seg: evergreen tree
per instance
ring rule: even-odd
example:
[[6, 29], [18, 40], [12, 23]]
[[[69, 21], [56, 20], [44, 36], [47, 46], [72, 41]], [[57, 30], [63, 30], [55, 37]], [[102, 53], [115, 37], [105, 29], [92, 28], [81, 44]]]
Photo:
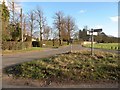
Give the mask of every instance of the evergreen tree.
[[7, 6], [6, 6], [4, 1], [3, 0], [2, 7], [2, 40], [4, 41], [8, 41], [6, 40], [10, 39], [10, 35], [8, 30], [9, 18], [9, 14], [10, 16], [9, 11]]

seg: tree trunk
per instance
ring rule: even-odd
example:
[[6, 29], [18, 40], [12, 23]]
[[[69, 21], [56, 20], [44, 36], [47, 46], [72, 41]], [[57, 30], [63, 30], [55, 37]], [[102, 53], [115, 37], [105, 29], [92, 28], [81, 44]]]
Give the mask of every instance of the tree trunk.
[[41, 26], [40, 29], [40, 47], [42, 47], [42, 30], [41, 32], [42, 28]]
[[54, 39], [53, 38], [53, 47], [55, 43]]

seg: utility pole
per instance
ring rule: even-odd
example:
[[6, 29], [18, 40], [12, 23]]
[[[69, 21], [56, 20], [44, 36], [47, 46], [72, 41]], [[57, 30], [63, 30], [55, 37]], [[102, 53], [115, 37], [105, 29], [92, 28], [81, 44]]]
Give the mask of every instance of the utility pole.
[[23, 31], [24, 29], [23, 35], [26, 34], [26, 19], [24, 17], [24, 28]]
[[33, 13], [32, 11], [30, 16], [31, 18], [31, 42], [32, 42], [33, 30], [33, 24], [34, 16], [33, 18]]
[[14, 18], [15, 12], [14, 9], [15, 11], [14, 7], [15, 9], [14, 5], [14, 1], [12, 1], [12, 7], [13, 19], [13, 24], [14, 22]]
[[22, 12], [22, 7], [20, 11], [21, 11], [20, 18], [21, 16], [21, 33], [22, 43], [23, 41], [23, 34], [22, 23], [22, 15], [23, 17]]

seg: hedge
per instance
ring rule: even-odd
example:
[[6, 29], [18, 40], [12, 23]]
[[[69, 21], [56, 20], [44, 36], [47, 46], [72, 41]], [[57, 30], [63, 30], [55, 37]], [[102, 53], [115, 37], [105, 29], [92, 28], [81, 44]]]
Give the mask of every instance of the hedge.
[[19, 50], [29, 48], [33, 45], [32, 44], [31, 42], [18, 42], [12, 41], [8, 41], [6, 42], [2, 42], [2, 50]]

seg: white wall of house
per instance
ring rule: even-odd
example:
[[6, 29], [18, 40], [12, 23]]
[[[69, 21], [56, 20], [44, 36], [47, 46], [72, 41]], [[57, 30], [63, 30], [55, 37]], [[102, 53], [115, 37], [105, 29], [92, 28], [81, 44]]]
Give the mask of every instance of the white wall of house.
[[36, 41], [36, 39], [32, 38], [32, 41]]

